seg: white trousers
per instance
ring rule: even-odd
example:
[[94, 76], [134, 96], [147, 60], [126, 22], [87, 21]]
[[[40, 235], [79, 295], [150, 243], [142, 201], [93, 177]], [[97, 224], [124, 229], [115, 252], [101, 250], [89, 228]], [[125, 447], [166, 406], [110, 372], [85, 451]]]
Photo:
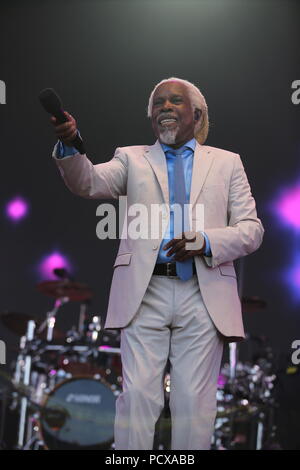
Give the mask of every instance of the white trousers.
[[216, 415], [216, 390], [223, 349], [223, 339], [216, 329], [203, 302], [196, 275], [186, 282], [174, 277], [153, 275], [137, 314], [129, 325], [121, 330], [121, 353], [123, 372], [123, 391], [119, 396], [116, 403], [115, 436], [115, 449], [120, 450], [152, 450], [155, 427], [164, 405], [164, 394], [163, 385], [165, 366], [169, 357], [171, 386], [170, 397], [170, 407], [172, 423], [171, 449], [180, 450], [196, 450], [209, 449]]

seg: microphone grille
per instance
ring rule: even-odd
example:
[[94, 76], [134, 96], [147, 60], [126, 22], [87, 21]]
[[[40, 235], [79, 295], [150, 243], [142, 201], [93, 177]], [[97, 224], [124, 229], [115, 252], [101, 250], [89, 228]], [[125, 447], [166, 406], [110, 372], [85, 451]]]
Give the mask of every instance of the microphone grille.
[[60, 112], [62, 108], [62, 104], [61, 100], [55, 91], [51, 88], [46, 88], [39, 93], [39, 98], [40, 102], [44, 108], [47, 112], [54, 115], [58, 112]]

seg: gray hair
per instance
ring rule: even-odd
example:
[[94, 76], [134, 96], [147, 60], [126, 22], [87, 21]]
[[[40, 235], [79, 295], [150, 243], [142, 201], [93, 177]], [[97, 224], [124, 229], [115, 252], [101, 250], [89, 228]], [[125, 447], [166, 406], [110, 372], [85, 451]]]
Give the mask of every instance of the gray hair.
[[174, 81], [181, 83], [187, 88], [190, 100], [193, 110], [197, 109], [201, 109], [201, 119], [196, 123], [194, 131], [194, 135], [197, 141], [202, 144], [206, 141], [209, 129], [208, 108], [204, 97], [197, 86], [186, 80], [174, 77], [170, 77], [161, 81], [155, 86], [150, 95], [148, 105], [147, 115], [150, 119], [152, 115], [153, 97], [156, 90], [161, 84], [169, 82]]

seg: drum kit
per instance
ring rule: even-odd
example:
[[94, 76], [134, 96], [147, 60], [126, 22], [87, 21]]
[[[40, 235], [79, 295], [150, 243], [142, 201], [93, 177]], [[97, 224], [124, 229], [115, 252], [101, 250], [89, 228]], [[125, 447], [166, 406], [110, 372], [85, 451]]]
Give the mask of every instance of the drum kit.
[[[277, 370], [273, 353], [266, 337], [258, 337], [247, 334], [244, 343], [230, 343], [228, 350], [228, 359], [225, 354], [225, 361], [221, 368], [218, 380], [217, 395], [217, 409], [214, 432], [212, 437], [211, 450], [273, 450], [281, 448], [278, 442], [277, 427], [277, 414], [278, 404], [276, 400]], [[166, 401], [166, 405], [161, 417], [161, 427], [156, 430], [155, 449], [170, 449], [171, 435], [169, 400], [172, 385], [169, 374], [166, 374], [164, 382]], [[258, 312], [266, 308], [266, 302], [257, 297], [242, 297], [242, 305], [244, 314]]]
[[[87, 314], [88, 304], [93, 292], [84, 284], [66, 279], [42, 282], [37, 285], [38, 291], [55, 299], [53, 310], [47, 312], [45, 320], [41, 322], [32, 316], [14, 312], [7, 312], [0, 315], [0, 322], [20, 337], [19, 351], [12, 372], [10, 409], [15, 409], [18, 417], [17, 441], [15, 447], [20, 450], [35, 449], [65, 450], [72, 449], [113, 449], [114, 431], [115, 401], [121, 390], [122, 382], [119, 335], [117, 331], [103, 331], [100, 316]], [[80, 303], [78, 324], [65, 333], [58, 329], [56, 322], [58, 312], [69, 301]]]
[[[122, 382], [122, 373], [120, 353], [120, 336], [117, 330], [106, 331], [102, 329], [100, 316], [88, 314], [88, 306], [93, 293], [87, 285], [67, 279], [65, 273], [55, 272], [63, 279], [42, 282], [37, 285], [38, 292], [54, 298], [54, 307], [47, 313], [43, 322], [30, 315], [13, 312], [7, 312], [0, 315], [0, 322], [20, 337], [18, 353], [12, 372], [9, 407], [17, 413], [17, 427], [15, 448], [22, 450], [114, 449], [114, 431], [115, 401], [121, 392]], [[229, 361], [222, 367], [218, 382], [216, 423], [212, 441], [212, 449], [263, 449], [276, 439], [274, 386], [276, 381], [273, 365], [272, 352], [263, 338], [248, 337], [248, 343], [259, 343], [259, 354], [246, 361], [239, 361], [237, 344], [231, 342], [229, 350]], [[77, 324], [65, 333], [56, 326], [57, 315], [64, 305], [71, 300], [80, 304]], [[169, 413], [167, 420], [159, 419], [167, 429], [167, 434], [160, 428], [156, 449], [169, 449], [170, 426]], [[265, 304], [257, 298], [243, 299], [245, 310], [254, 311], [264, 308]], [[171, 386], [170, 377], [166, 370], [164, 385], [167, 411]]]
[[[219, 377], [217, 395], [217, 414], [212, 443], [212, 448], [216, 450], [247, 450], [278, 449], [276, 418], [276, 411], [278, 406], [275, 396], [276, 382], [277, 378], [273, 353], [265, 337], [258, 337], [247, 334], [245, 343], [229, 343], [229, 361], [223, 365]], [[266, 302], [256, 297], [248, 298], [242, 297], [243, 312], [258, 312], [266, 307]], [[247, 345], [247, 358], [241, 361], [239, 357], [243, 345]]]

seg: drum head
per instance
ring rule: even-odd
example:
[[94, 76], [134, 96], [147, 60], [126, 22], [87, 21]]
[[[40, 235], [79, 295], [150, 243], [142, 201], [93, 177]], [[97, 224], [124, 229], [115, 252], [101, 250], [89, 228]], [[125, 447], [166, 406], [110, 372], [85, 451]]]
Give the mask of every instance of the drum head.
[[75, 377], [57, 385], [54, 390], [50, 393], [45, 402], [41, 416], [41, 429], [42, 437], [48, 449], [52, 450], [61, 449], [109, 449], [110, 445], [113, 441], [114, 433], [115, 402], [116, 397], [108, 385], [102, 380], [97, 380], [93, 378], [81, 378]]

